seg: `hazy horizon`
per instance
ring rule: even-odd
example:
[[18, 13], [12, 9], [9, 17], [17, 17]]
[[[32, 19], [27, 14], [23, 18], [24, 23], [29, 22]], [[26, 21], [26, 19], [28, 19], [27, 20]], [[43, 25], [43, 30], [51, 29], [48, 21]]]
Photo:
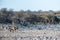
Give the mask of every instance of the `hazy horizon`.
[[11, 9], [9, 8], [16, 10], [16, 11], [23, 10], [27, 10], [36, 11], [40, 10], [47, 11], [51, 10], [55, 11], [59, 11], [60, 9], [60, 4], [59, 6], [60, 2], [59, 4], [60, 0], [0, 0], [0, 8], [6, 8]]

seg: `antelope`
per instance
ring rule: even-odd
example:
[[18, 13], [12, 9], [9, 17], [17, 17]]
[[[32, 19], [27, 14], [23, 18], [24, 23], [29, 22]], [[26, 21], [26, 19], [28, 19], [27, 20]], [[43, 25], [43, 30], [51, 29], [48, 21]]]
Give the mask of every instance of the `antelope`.
[[18, 29], [15, 27], [11, 28], [9, 28], [10, 32], [12, 31], [16, 31]]

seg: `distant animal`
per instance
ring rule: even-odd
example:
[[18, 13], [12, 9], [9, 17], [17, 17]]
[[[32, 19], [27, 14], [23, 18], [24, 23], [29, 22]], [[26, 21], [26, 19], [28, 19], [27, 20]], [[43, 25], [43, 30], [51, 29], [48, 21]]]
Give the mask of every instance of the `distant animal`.
[[12, 31], [16, 31], [18, 29], [15, 27], [11, 28], [9, 28], [10, 32]]

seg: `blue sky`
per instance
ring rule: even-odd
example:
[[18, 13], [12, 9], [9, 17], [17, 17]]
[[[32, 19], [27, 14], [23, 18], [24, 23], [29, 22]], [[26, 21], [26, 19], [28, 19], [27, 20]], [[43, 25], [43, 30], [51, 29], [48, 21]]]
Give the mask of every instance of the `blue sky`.
[[0, 0], [0, 8], [6, 8], [10, 9], [11, 8], [15, 10], [22, 10], [20, 9], [27, 10], [33, 10], [31, 11], [37, 10], [35, 11], [40, 10], [46, 11], [51, 10], [56, 11], [60, 10], [60, 0]]

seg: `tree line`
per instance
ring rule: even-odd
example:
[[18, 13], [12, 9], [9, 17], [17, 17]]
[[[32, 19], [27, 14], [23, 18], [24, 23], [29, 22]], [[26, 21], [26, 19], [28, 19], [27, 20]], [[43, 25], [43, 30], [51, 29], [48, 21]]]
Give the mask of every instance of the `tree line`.
[[[29, 11], [31, 10], [23, 11], [24, 10], [18, 11], [13, 11], [13, 9], [8, 10], [7, 8], [3, 8], [1, 9], [0, 10], [0, 23], [8, 24], [8, 23], [12, 24], [12, 22], [16, 23], [17, 24], [25, 25], [30, 24], [41, 24], [41, 23], [45, 24], [49, 23], [50, 24], [59, 24], [60, 20], [60, 18], [59, 18], [56, 16], [55, 15], [59, 13], [60, 13], [60, 12], [55, 12], [51, 10], [48, 12], [49, 11], [43, 12], [41, 10], [39, 11]], [[46, 14], [43, 14], [44, 13]]]

